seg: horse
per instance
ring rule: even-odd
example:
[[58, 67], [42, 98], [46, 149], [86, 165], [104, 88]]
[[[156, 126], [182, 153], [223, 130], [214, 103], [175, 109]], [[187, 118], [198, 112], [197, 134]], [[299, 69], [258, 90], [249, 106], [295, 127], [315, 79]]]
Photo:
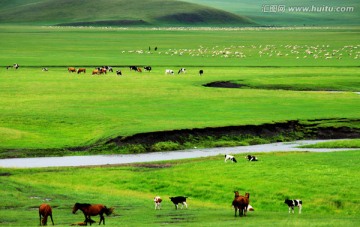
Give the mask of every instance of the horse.
[[245, 196], [239, 195], [238, 191], [234, 191], [235, 195], [235, 197], [232, 203], [233, 207], [234, 205], [235, 212], [235, 216], [236, 218], [237, 210], [239, 210], [239, 217], [244, 216], [246, 216], [247, 208], [248, 210], [249, 200], [249, 193], [246, 193]]
[[83, 203], [75, 203], [74, 207], [73, 208], [72, 213], [75, 214], [77, 210], [81, 210], [83, 213], [85, 217], [85, 223], [90, 223], [90, 226], [92, 223], [91, 216], [95, 216], [99, 215], [100, 216], [100, 220], [99, 225], [100, 225], [102, 221], [105, 226], [105, 219], [103, 214], [105, 213], [108, 216], [113, 213], [114, 208], [108, 208], [105, 206], [101, 204], [94, 204], [94, 205]]
[[50, 205], [46, 204], [41, 204], [39, 207], [39, 214], [40, 222], [40, 226], [43, 225], [43, 226], [47, 225], [47, 220], [48, 216], [50, 216], [53, 226], [54, 224], [52, 216], [52, 209]]

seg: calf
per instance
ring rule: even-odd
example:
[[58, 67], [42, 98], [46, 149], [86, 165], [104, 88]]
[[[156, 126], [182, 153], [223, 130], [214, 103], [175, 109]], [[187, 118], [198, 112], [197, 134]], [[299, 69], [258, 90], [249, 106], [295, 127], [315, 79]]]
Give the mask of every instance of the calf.
[[174, 71], [170, 69], [166, 69], [165, 72], [165, 74], [169, 75], [173, 75], [174, 73]]
[[162, 200], [159, 196], [155, 196], [157, 197], [154, 197], [155, 209], [155, 210], [159, 209], [160, 211], [161, 207], [161, 204]]
[[227, 162], [227, 160], [231, 160], [233, 162], [237, 163], [237, 161], [234, 156], [230, 155], [227, 155], [226, 153], [225, 158], [225, 162]]
[[247, 161], [257, 161], [259, 160], [255, 157], [257, 156], [248, 155], [244, 157], [247, 159], [249, 160]]
[[174, 203], [175, 207], [175, 209], [178, 209], [178, 205], [179, 203], [182, 204], [181, 210], [184, 206], [187, 208], [186, 198], [188, 197], [181, 196], [177, 196], [175, 197], [169, 197], [172, 202]]
[[299, 207], [299, 214], [301, 214], [302, 204], [302, 200], [297, 199], [293, 200], [285, 199], [284, 203], [287, 204], [289, 209], [289, 213], [291, 213], [291, 209], [293, 214], [294, 212], [294, 208], [295, 206]]
[[202, 76], [204, 72], [202, 69], [200, 70], [199, 71], [199, 75]]

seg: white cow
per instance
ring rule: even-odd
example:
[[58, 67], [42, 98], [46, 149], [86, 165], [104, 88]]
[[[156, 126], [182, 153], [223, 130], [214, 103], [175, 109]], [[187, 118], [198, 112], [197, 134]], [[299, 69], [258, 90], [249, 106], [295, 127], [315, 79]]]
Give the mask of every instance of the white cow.
[[174, 71], [170, 69], [166, 69], [165, 72], [165, 74], [169, 75], [173, 75], [174, 73]]

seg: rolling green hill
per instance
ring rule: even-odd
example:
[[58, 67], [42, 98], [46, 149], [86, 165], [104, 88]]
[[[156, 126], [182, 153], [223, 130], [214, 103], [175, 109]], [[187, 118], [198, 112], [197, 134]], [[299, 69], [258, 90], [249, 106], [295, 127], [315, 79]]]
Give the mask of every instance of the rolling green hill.
[[0, 23], [17, 24], [58, 25], [74, 25], [79, 26], [83, 25], [104, 26], [108, 25], [115, 26], [127, 26], [131, 25], [152, 26], [218, 26], [247, 26], [255, 24], [250, 19], [231, 13], [202, 5], [174, 0], [145, 0], [139, 1], [117, 0], [31, 0], [24, 1], [16, 0], [5, 0], [1, 2], [0, 19]]
[[300, 1], [294, 0], [273, 0], [271, 1], [257, 0], [183, 0], [187, 2], [205, 5], [230, 12], [239, 15], [246, 16], [259, 24], [267, 26], [271, 25], [284, 26], [342, 26], [347, 25], [352, 26], [360, 24], [360, 1], [356, 0], [347, 0], [343, 1], [333, 0], [304, 0]]

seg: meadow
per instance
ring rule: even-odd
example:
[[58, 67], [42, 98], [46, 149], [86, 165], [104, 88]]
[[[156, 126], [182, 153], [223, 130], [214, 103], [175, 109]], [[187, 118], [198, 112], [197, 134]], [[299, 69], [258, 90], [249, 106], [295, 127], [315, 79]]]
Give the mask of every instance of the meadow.
[[[344, 152], [316, 153], [307, 152], [296, 153], [257, 153], [258, 162], [250, 162], [238, 156], [238, 163], [224, 163], [223, 155], [209, 158], [119, 166], [103, 166], [87, 168], [0, 169], [0, 174], [2, 201], [0, 208], [0, 225], [5, 226], [36, 226], [39, 222], [37, 210], [39, 204], [46, 202], [53, 206], [54, 223], [58, 226], [65, 226], [85, 220], [80, 211], [75, 215], [71, 214], [72, 207], [76, 202], [85, 203], [102, 203], [109, 207], [115, 207], [113, 215], [105, 216], [106, 225], [113, 226], [230, 226], [234, 225], [261, 226], [356, 226], [360, 223], [359, 214], [359, 172], [358, 168], [359, 158], [358, 151], [348, 151]], [[235, 189], [241, 193], [250, 192], [250, 203], [256, 211], [248, 213], [247, 217], [234, 217], [234, 211], [231, 205]], [[289, 214], [287, 206], [284, 202], [284, 198], [299, 198], [303, 200], [303, 211], [299, 216], [297, 208], [294, 214]], [[188, 209], [176, 210], [168, 197], [178, 195], [188, 196]], [[157, 195], [163, 197], [162, 210], [154, 210], [153, 198]], [[94, 217], [93, 220], [99, 221], [99, 217]]]
[[[359, 110], [359, 28], [258, 28], [226, 29], [188, 28], [138, 29], [10, 26], [0, 25], [0, 66], [0, 149], [3, 157], [39, 155], [32, 150], [41, 149], [50, 156], [53, 149], [64, 149], [91, 145], [119, 136], [128, 136], [138, 133], [180, 129], [249, 125], [298, 120], [304, 122], [320, 121], [323, 126], [358, 128]], [[251, 163], [240, 157], [237, 164], [225, 163], [222, 156], [207, 158], [145, 164], [83, 168], [0, 169], [2, 203], [0, 207], [0, 226], [34, 226], [39, 224], [37, 209], [40, 203], [47, 202], [53, 206], [55, 224], [63, 227], [84, 219], [81, 213], [70, 214], [74, 202], [101, 203], [115, 208], [115, 214], [106, 218], [106, 224], [114, 226], [158, 226], [164, 225], [187, 226], [228, 226], [238, 224], [253, 226], [355, 226], [359, 224], [359, 158], [358, 151], [326, 153], [258, 153], [259, 162]], [[256, 211], [243, 218], [235, 218], [231, 204], [234, 190], [250, 193], [250, 202]], [[288, 208], [283, 202], [286, 197], [302, 199], [304, 203], [303, 214], [288, 215]], [[189, 209], [176, 211], [167, 197], [178, 195], [189, 195]], [[123, 77], [112, 73], [102, 76], [91, 76], [92, 69], [106, 64], [123, 71]], [[229, 81], [244, 86], [237, 89], [216, 88], [202, 86], [215, 81]], [[139, 73], [129, 70], [128, 65], [152, 65], [153, 71]], [[164, 198], [163, 210], [155, 211], [152, 200], [157, 194]], [[78, 75], [67, 72], [69, 66], [87, 68], [87, 73]], [[170, 68], [176, 72], [181, 67], [188, 69], [186, 74], [165, 75], [164, 70]], [[326, 145], [331, 146], [358, 146], [358, 139], [343, 145]], [[15, 63], [21, 65], [18, 70], [5, 68]], [[204, 76], [198, 76], [199, 68], [204, 70]], [[49, 71], [42, 71], [42, 67], [48, 67]]]
[[[71, 147], [86, 146], [118, 136], [128, 136], [138, 133], [180, 129], [244, 125], [295, 120], [334, 119], [359, 119], [358, 93], [359, 87], [359, 58], [358, 28], [341, 29], [299, 28], [260, 29], [256, 28], [227, 29], [217, 28], [212, 29], [188, 28], [147, 29], [34, 27], [28, 26], [2, 26], [0, 44], [3, 53], [0, 58], [3, 68], [0, 72], [1, 91], [0, 107], [1, 111], [0, 146], [2, 150], [67, 148]], [[123, 77], [111, 72], [105, 76], [90, 76], [93, 68], [107, 64], [123, 71]], [[222, 89], [202, 86], [213, 81], [229, 81], [245, 85], [242, 89]], [[129, 70], [128, 65], [153, 66], [152, 72], [137, 73]], [[87, 73], [79, 75], [66, 72], [68, 66], [87, 67]], [[21, 68], [5, 70], [5, 66], [19, 63]], [[171, 76], [163, 74], [166, 68], [173, 69], [176, 75]], [[179, 67], [187, 67], [187, 74], [176, 74]], [[204, 76], [198, 76], [199, 69], [205, 70]], [[48, 67], [50, 71], [42, 72], [41, 67]]]

